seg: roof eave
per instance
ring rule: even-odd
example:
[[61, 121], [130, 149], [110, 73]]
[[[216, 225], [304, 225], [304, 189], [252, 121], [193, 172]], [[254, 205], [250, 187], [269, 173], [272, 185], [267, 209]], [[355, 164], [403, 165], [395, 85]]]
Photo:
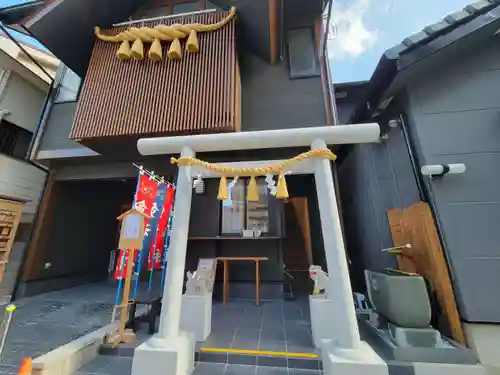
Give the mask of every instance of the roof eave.
[[[385, 51], [371, 77], [368, 92], [364, 99], [355, 108], [349, 122], [354, 123], [361, 122], [369, 120], [376, 109], [378, 104], [385, 94], [400, 71], [410, 68], [419, 62], [436, 53], [446, 47], [460, 41], [469, 35], [483, 28], [500, 19], [500, 6], [497, 2], [493, 2], [488, 6], [483, 8], [470, 16], [464, 17], [456, 22], [453, 28], [449, 27], [445, 32], [442, 30], [438, 31], [430, 38], [411, 44], [407, 38], [403, 43]], [[471, 5], [463, 9], [470, 9]]]
[[8, 25], [14, 25], [22, 23], [25, 19], [35, 12], [40, 9], [44, 6], [44, 0], [36, 0], [20, 4], [9, 6], [8, 7], [0, 8], [0, 21]]

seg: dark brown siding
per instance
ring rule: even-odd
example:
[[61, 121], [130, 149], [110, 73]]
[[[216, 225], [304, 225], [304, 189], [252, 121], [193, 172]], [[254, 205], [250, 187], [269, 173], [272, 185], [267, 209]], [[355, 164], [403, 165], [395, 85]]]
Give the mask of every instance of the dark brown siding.
[[[183, 53], [182, 60], [171, 60], [167, 58], [157, 63], [146, 58], [142, 61], [121, 61], [115, 55], [120, 44], [96, 41], [87, 74], [83, 86], [70, 138], [77, 139], [120, 136], [157, 135], [169, 135], [235, 131], [235, 85], [236, 65], [235, 24], [233, 20], [229, 24], [215, 32], [199, 34], [200, 51], [196, 53]], [[210, 13], [182, 17], [155, 22], [144, 23], [144, 26], [153, 26], [161, 22], [166, 24], [199, 22], [207, 24], [217, 22], [226, 16], [228, 12], [214, 12]], [[104, 31], [114, 34], [126, 28], [116, 28]], [[162, 49], [166, 58], [167, 43]]]

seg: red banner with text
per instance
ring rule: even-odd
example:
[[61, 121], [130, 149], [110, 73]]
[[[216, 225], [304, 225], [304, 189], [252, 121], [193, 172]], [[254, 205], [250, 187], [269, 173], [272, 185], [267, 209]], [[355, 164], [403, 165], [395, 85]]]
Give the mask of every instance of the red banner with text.
[[[154, 203], [158, 188], [158, 183], [147, 175], [142, 173], [139, 177], [139, 181], [135, 197], [135, 208], [140, 211], [149, 216], [151, 216], [151, 212]], [[117, 280], [125, 277], [127, 269], [127, 261], [123, 259], [123, 251], [121, 251], [117, 261], [115, 276], [115, 280]], [[145, 237], [147, 237], [149, 230], [148, 221], [146, 218], [145, 223]], [[137, 255], [139, 249], [134, 249], [134, 262]]]
[[161, 269], [162, 261], [162, 256], [164, 249], [168, 220], [171, 208], [173, 203], [175, 189], [171, 186], [169, 186], [165, 196], [165, 200], [163, 208], [158, 225], [156, 236], [154, 243], [153, 252], [153, 265], [154, 269]]

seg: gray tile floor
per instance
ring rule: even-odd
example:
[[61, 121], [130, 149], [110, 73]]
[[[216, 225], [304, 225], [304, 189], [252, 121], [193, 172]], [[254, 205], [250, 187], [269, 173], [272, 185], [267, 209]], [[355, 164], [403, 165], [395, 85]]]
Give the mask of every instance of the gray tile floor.
[[252, 301], [230, 301], [226, 307], [221, 303], [214, 303], [212, 313], [212, 329], [211, 334], [205, 342], [199, 344], [204, 347], [210, 347], [240, 349], [247, 349], [284, 352], [302, 352], [313, 353], [315, 349], [312, 342], [308, 299], [300, 299], [293, 301], [263, 301], [260, 307], [256, 307]]
[[[15, 301], [17, 306], [0, 363], [0, 375], [17, 373], [21, 360], [28, 356], [35, 358], [109, 323], [114, 302], [116, 283], [105, 283], [89, 284], [73, 288], [48, 293]], [[215, 302], [213, 306], [212, 323], [212, 334], [203, 346], [281, 351], [313, 352], [308, 305], [307, 300], [280, 302], [263, 301], [261, 307], [255, 307], [252, 301], [231, 300], [227, 306]], [[83, 374], [126, 375], [130, 373], [131, 358], [100, 356], [78, 372]], [[236, 372], [257, 374], [266, 372], [281, 373], [289, 370], [285, 368], [263, 368], [252, 366], [201, 363], [200, 367], [196, 369], [197, 374], [223, 374]], [[289, 369], [296, 375], [314, 374], [310, 371]]]
[[[313, 346], [310, 322], [309, 303], [307, 298], [290, 301], [263, 301], [259, 307], [255, 306], [254, 301], [248, 300], [231, 300], [226, 307], [220, 302], [214, 300], [212, 308], [212, 324], [211, 333], [205, 342], [197, 342], [197, 348], [206, 347], [240, 349], [248, 349], [266, 351], [309, 353], [318, 353], [317, 349]], [[143, 324], [137, 333], [136, 340], [130, 345], [122, 344], [121, 348], [136, 347], [151, 336], [147, 333], [147, 325]]]
[[23, 358], [28, 357], [35, 358], [88, 333], [110, 323], [116, 290], [116, 284], [112, 282], [106, 282], [85, 285], [26, 298], [15, 301], [17, 307], [7, 337], [3, 353], [0, 359], [0, 375], [7, 373], [16, 373]]
[[[265, 367], [227, 364], [209, 363], [200, 362], [196, 364], [193, 375], [321, 375], [321, 371], [315, 370], [289, 369], [281, 367]], [[99, 357], [79, 370], [75, 375], [131, 375], [132, 358], [128, 358], [107, 356], [99, 356]]]

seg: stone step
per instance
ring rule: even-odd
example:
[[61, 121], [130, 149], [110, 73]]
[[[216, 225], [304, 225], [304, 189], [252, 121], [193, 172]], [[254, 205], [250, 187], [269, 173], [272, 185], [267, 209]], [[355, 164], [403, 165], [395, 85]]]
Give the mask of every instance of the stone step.
[[[212, 348], [207, 348], [201, 347], [195, 351], [195, 361], [198, 362], [247, 365], [255, 366], [278, 367], [312, 370], [321, 370], [322, 366], [319, 354], [315, 353], [305, 353], [283, 352], [266, 351], [246, 349]], [[99, 350], [100, 355], [127, 357], [132, 358], [134, 353], [134, 348], [121, 347], [113, 348], [102, 346]]]

